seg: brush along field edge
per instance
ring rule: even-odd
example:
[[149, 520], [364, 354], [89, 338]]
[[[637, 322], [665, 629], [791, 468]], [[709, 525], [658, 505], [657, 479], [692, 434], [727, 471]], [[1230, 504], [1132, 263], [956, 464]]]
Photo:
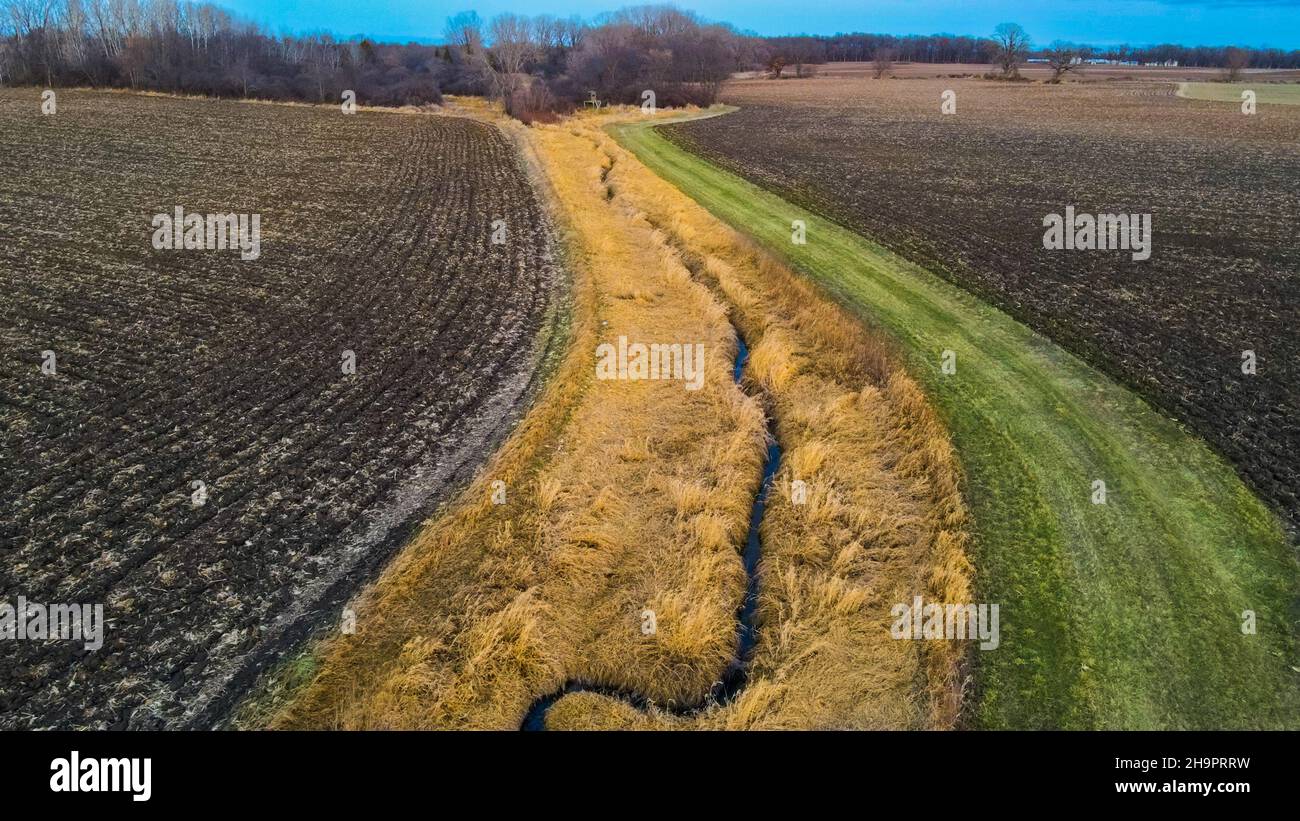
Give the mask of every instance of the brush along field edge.
[[[999, 649], [976, 654], [975, 727], [1144, 728], [1300, 727], [1300, 670], [1294, 625], [1299, 573], [1294, 553], [1275, 517], [1209, 448], [1124, 388], [1045, 338], [969, 294], [862, 237], [681, 150], [653, 131], [654, 122], [614, 125], [613, 135], [639, 159], [727, 224], [736, 226], [800, 270], [856, 315], [895, 338], [952, 432], [967, 478], [966, 492], [975, 520], [978, 600], [1000, 604], [1002, 640]], [[807, 245], [791, 244], [792, 220], [807, 224]], [[942, 353], [956, 352], [956, 374], [941, 374]], [[1094, 481], [1106, 482], [1107, 501], [1094, 505]], [[1244, 611], [1254, 613], [1257, 633], [1243, 632]]]
[[[759, 647], [749, 685], [736, 701], [680, 719], [604, 697], [565, 697], [552, 710], [564, 719], [550, 726], [951, 727], [960, 705], [962, 644], [892, 641], [889, 608], [914, 594], [962, 600], [968, 590], [963, 510], [951, 447], [920, 392], [840, 310], [645, 169], [600, 129], [604, 117], [530, 129], [496, 120], [523, 141], [565, 226], [574, 280], [572, 344], [535, 408], [459, 503], [425, 528], [359, 601], [357, 631], [325, 642], [313, 680], [270, 722], [275, 727], [516, 728], [532, 701], [576, 680], [674, 706], [698, 706], [735, 655], [737, 609], [746, 591], [741, 551], [766, 449], [765, 407], [730, 378], [737, 343], [727, 301], [751, 343], [751, 370], [774, 413], [792, 468], [809, 481], [809, 503], [797, 510], [786, 493], [774, 493], [765, 524]], [[595, 380], [595, 345], [621, 337], [648, 342], [700, 342], [707, 352], [704, 387], [691, 392], [676, 382]], [[492, 505], [494, 480], [507, 487], [506, 504]], [[645, 610], [655, 613], [656, 631], [643, 632]], [[691, 247], [694, 231], [704, 231], [710, 244]]]

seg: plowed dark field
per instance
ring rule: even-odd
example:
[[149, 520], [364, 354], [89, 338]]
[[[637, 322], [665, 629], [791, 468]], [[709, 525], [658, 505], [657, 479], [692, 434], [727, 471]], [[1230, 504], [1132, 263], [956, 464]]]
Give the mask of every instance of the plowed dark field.
[[[1107, 81], [1056, 86], [955, 79], [874, 81], [859, 75], [795, 81], [746, 80], [729, 85], [725, 101], [742, 107], [739, 112], [664, 129], [671, 140], [786, 198], [854, 229], [969, 288], [1125, 381], [1210, 441], [1293, 526], [1300, 523], [1300, 244], [1295, 237], [1300, 210], [1300, 106], [1261, 106], [1256, 116], [1243, 116], [1238, 105], [1176, 98], [1173, 83]], [[1133, 261], [1128, 253], [1045, 251], [1042, 219], [1071, 205], [1080, 213], [1152, 213], [1153, 253], [1149, 262]], [[957, 93], [957, 114], [941, 115], [939, 97], [946, 88]], [[1242, 374], [1242, 353], [1256, 351], [1258, 374]]]
[[[497, 129], [468, 119], [177, 99], [61, 92], [55, 116], [41, 116], [39, 90], [0, 90], [0, 601], [104, 604], [104, 648], [90, 653], [73, 641], [9, 641], [0, 646], [0, 727], [171, 727], [208, 725], [224, 714], [255, 673], [316, 627], [336, 622], [347, 599], [504, 434], [529, 394], [558, 279], [549, 225], [511, 145]], [[178, 206], [189, 212], [261, 214], [261, 257], [243, 261], [236, 251], [154, 250], [151, 219]], [[57, 354], [57, 374], [41, 372], [46, 350]], [[355, 352], [356, 374], [343, 373], [344, 351]], [[504, 242], [492, 242], [496, 220], [504, 221]], [[195, 504], [196, 482], [202, 482], [207, 499]]]

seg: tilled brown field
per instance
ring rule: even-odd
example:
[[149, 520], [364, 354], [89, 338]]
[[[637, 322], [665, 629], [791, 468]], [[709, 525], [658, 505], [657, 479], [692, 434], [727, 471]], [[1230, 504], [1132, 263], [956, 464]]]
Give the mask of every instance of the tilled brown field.
[[[107, 628], [98, 653], [72, 641], [7, 641], [0, 652], [0, 727], [200, 727], [221, 719], [255, 674], [316, 627], [337, 621], [347, 599], [503, 435], [530, 393], [558, 279], [549, 225], [510, 142], [492, 126], [460, 118], [177, 99], [88, 92], [60, 92], [55, 116], [41, 116], [39, 90], [0, 90], [0, 452], [0, 602], [103, 603]], [[189, 212], [261, 214], [261, 257], [242, 261], [237, 251], [154, 250], [151, 219], [178, 206]], [[56, 352], [56, 374], [43, 373], [44, 351]], [[344, 374], [344, 352], [355, 352], [356, 374]]]
[[[1237, 105], [1177, 99], [1173, 83], [1101, 81], [1054, 86], [957, 79], [884, 80], [848, 76], [796, 81], [735, 81], [723, 97], [741, 111], [665, 129], [672, 140], [801, 205], [840, 222], [974, 290], [1134, 386], [1209, 439], [1292, 524], [1300, 524], [1300, 246], [1296, 239], [1300, 202], [1300, 106], [1265, 106], [1248, 118]], [[1134, 261], [1126, 251], [1045, 251], [1042, 219], [1071, 205], [1080, 213], [1152, 213], [1154, 250], [1149, 261]], [[949, 88], [957, 93], [957, 114], [940, 114], [940, 95]], [[1255, 350], [1259, 373], [1243, 375], [1242, 355]]]

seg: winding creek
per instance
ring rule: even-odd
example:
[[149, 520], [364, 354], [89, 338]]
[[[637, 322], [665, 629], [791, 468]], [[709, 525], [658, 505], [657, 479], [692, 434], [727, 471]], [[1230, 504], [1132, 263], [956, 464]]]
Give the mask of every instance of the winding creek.
[[[700, 705], [693, 707], [656, 706], [674, 715], [689, 717], [713, 706], [729, 704], [744, 688], [748, 681], [751, 655], [757, 639], [756, 617], [759, 591], [758, 567], [761, 555], [760, 527], [764, 516], [768, 494], [781, 459], [781, 449], [769, 419], [768, 426], [768, 447], [764, 462], [761, 482], [752, 507], [742, 559], [747, 579], [746, 594], [736, 613], [737, 621], [736, 652], [723, 675]], [[574, 679], [557, 691], [535, 700], [527, 712], [520, 729], [524, 731], [546, 730], [546, 716], [551, 707], [566, 694], [582, 692], [595, 693], [622, 700], [642, 710], [648, 709], [652, 702], [643, 695]], [[749, 347], [737, 330], [738, 349], [733, 371], [733, 378], [739, 386], [749, 357]]]

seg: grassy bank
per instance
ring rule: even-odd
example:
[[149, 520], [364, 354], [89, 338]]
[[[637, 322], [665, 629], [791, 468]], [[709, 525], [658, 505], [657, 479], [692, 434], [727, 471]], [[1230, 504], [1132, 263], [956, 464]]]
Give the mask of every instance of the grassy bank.
[[1253, 90], [1256, 94], [1256, 102], [1260, 105], [1300, 105], [1300, 84], [1292, 83], [1251, 83], [1248, 79], [1234, 83], [1212, 83], [1188, 82], [1178, 83], [1177, 96], [1193, 99], [1241, 104], [1243, 90]]
[[[615, 136], [642, 161], [726, 223], [743, 230], [807, 275], [858, 317], [896, 338], [950, 428], [967, 473], [967, 495], [976, 519], [978, 597], [1001, 606], [1002, 646], [979, 654], [974, 724], [985, 727], [1294, 727], [1300, 720], [1294, 605], [1297, 595], [1297, 561], [1275, 518], [1208, 448], [1122, 387], [1033, 331], [951, 285], [845, 230], [685, 153], [657, 135], [648, 122], [616, 126]], [[807, 222], [807, 245], [791, 244], [793, 220]], [[940, 367], [945, 350], [956, 355], [956, 373], [945, 377]], [[1257, 633], [1243, 634], [1243, 611], [1255, 613]], [[1106, 483], [1106, 503], [1094, 504], [1096, 481]]]
[[[584, 117], [545, 131], [540, 139], [563, 139], [584, 148], [588, 169], [600, 168], [604, 189], [591, 192], [635, 225], [652, 227], [651, 240], [664, 256], [678, 257], [695, 281], [710, 289], [751, 347], [745, 374], [747, 391], [762, 398], [783, 453], [760, 528], [757, 636], [746, 685], [733, 700], [687, 715], [634, 709], [625, 701], [589, 692], [560, 698], [546, 717], [550, 728], [768, 729], [779, 728], [948, 728], [954, 725], [962, 703], [966, 642], [894, 640], [890, 633], [893, 606], [920, 596], [931, 602], [969, 601], [970, 567], [966, 554], [968, 516], [960, 494], [957, 462], [946, 431], [914, 381], [905, 374], [889, 346], [777, 260], [650, 171], [600, 129], [601, 119]], [[566, 167], [582, 167], [573, 155]]]

